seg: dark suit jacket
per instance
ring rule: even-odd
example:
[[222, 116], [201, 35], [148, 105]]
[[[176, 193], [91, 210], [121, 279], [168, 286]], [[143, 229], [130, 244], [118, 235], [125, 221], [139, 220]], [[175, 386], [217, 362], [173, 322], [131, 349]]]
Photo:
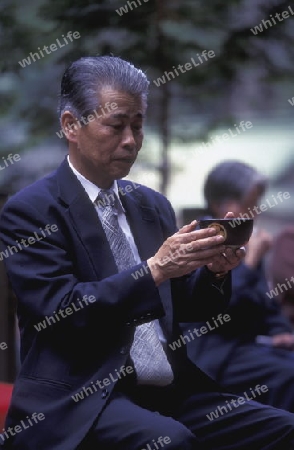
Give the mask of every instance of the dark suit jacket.
[[[126, 363], [132, 342], [135, 325], [159, 318], [168, 342], [179, 338], [178, 322], [204, 320], [221, 311], [226, 307], [230, 294], [230, 278], [226, 281], [223, 294], [211, 284], [211, 275], [204, 268], [188, 276], [168, 281], [157, 288], [146, 266], [146, 260], [156, 252], [165, 239], [176, 231], [175, 216], [170, 204], [164, 196], [144, 186], [135, 189], [130, 181], [118, 181], [125, 194], [121, 198], [142, 262], [132, 269], [117, 274], [116, 266], [97, 213], [86, 193], [65, 160], [55, 172], [28, 187], [9, 199], [3, 210], [0, 221], [0, 236], [3, 242], [3, 251], [24, 239], [23, 248], [4, 258], [8, 273], [18, 300], [18, 312], [21, 337], [21, 355], [22, 367], [16, 381], [6, 427], [18, 425], [21, 420], [35, 412], [44, 414], [46, 419], [6, 440], [13, 443], [13, 450], [73, 450], [78, 446], [107, 402], [115, 382], [76, 403], [71, 396], [91, 385], [91, 381], [103, 380]], [[212, 388], [213, 382], [189, 362], [184, 348], [175, 351], [169, 350], [168, 356], [177, 375], [195, 370], [194, 379], [199, 388]], [[56, 312], [74, 306], [78, 309], [40, 332], [33, 326]], [[57, 226], [58, 230], [31, 245], [27, 245], [28, 238], [45, 229], [46, 224]], [[95, 296], [96, 301], [83, 308], [79, 308], [84, 295]], [[137, 279], [133, 276], [136, 270], [142, 273]]]
[[[257, 348], [255, 341], [257, 335], [267, 335], [271, 336], [283, 333], [293, 332], [290, 321], [283, 314], [280, 307], [275, 298], [270, 299], [266, 294], [269, 290], [262, 265], [253, 270], [248, 268], [243, 262], [238, 267], [232, 270], [232, 294], [230, 303], [226, 311], [232, 319], [211, 332], [196, 339], [188, 344], [188, 354], [193, 361], [196, 361], [200, 368], [206, 372], [216, 380], [221, 381], [223, 377], [223, 372], [227, 366], [234, 364], [234, 354], [242, 344], [252, 344], [253, 348]], [[250, 369], [248, 366], [250, 363], [243, 367], [244, 375], [244, 379], [249, 376]], [[186, 333], [191, 327], [191, 323], [181, 324], [183, 332]], [[203, 326], [203, 323], [196, 323], [196, 328]], [[258, 358], [260, 358], [260, 352], [258, 352]], [[267, 358], [267, 352], [264, 357]]]

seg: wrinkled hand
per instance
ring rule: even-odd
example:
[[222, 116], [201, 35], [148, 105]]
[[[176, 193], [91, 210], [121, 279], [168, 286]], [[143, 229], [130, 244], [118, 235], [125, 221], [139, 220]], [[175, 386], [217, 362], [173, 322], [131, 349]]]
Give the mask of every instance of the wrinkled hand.
[[246, 247], [246, 255], [244, 261], [246, 265], [252, 268], [257, 267], [259, 263], [265, 254], [270, 248], [272, 244], [273, 240], [272, 236], [266, 231], [261, 229], [253, 232], [253, 233]]
[[[238, 266], [242, 260], [245, 256], [246, 252], [244, 247], [238, 248], [234, 246], [227, 246], [222, 254], [219, 254], [213, 257], [211, 263], [207, 264], [207, 268], [211, 271], [215, 273], [222, 272], [224, 273], [229, 271]], [[226, 214], [225, 218], [234, 218], [234, 214], [230, 212]]]
[[[166, 280], [172, 278], [176, 278], [189, 273], [196, 269], [206, 265], [209, 270], [215, 273], [220, 272], [226, 272], [238, 266], [245, 254], [245, 250], [228, 247], [223, 246], [224, 237], [220, 235], [216, 235], [217, 231], [213, 228], [194, 230], [198, 222], [192, 221], [189, 225], [185, 225], [176, 233], [166, 240], [155, 255], [147, 260], [147, 262], [156, 285], [160, 284]], [[234, 213], [227, 213], [225, 218], [234, 218]]]
[[185, 225], [176, 233], [166, 240], [155, 255], [147, 260], [148, 265], [155, 282], [157, 286], [169, 278], [176, 278], [189, 273], [198, 268], [211, 263], [215, 257], [220, 255], [226, 250], [222, 243], [225, 239], [221, 236], [217, 236], [215, 228], [209, 228], [198, 230], [194, 230], [198, 222], [192, 221], [189, 225]]
[[274, 346], [276, 347], [285, 348], [291, 350], [293, 350], [294, 348], [294, 334], [288, 333], [282, 333], [284, 334], [279, 334], [272, 337], [273, 341], [272, 341]]
[[218, 255], [214, 257], [212, 262], [206, 266], [211, 271], [215, 273], [223, 272], [227, 272], [233, 269], [238, 266], [243, 259], [245, 255], [245, 249], [241, 247], [242, 248], [235, 249], [231, 247], [226, 247], [222, 255]]

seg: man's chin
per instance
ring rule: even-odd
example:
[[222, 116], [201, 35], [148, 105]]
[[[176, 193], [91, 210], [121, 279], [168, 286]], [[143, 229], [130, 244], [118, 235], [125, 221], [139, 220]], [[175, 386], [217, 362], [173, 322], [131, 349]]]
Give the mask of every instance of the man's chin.
[[130, 172], [131, 167], [127, 168], [123, 170], [118, 170], [114, 172], [114, 174], [113, 178], [116, 179], [120, 179], [126, 177]]

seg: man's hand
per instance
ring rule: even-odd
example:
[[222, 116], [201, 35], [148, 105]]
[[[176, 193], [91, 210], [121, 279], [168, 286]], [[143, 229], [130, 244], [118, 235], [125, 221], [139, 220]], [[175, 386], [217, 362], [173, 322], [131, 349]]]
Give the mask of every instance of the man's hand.
[[245, 255], [245, 248], [243, 247], [236, 249], [230, 247], [226, 247], [223, 253], [214, 257], [211, 263], [207, 264], [207, 268], [211, 271], [215, 273], [224, 273], [229, 271], [238, 266], [244, 257]]
[[[215, 273], [222, 273], [224, 274], [229, 271], [238, 266], [242, 260], [245, 256], [246, 252], [244, 247], [239, 248], [235, 246], [229, 246], [225, 247], [224, 251], [221, 255], [217, 255], [213, 257], [212, 261], [208, 264], [207, 263], [207, 268], [211, 271]], [[234, 214], [232, 212], [228, 212], [224, 218], [229, 219], [234, 218]]]
[[189, 273], [196, 269], [212, 262], [214, 258], [220, 255], [226, 250], [222, 243], [225, 239], [221, 236], [216, 236], [216, 231], [213, 227], [199, 230], [195, 230], [197, 222], [193, 221], [188, 225], [183, 226], [180, 230], [165, 241], [154, 256], [147, 260], [148, 265], [155, 282], [157, 286], [169, 278], [176, 278]]
[[[217, 231], [213, 228], [208, 228], [194, 231], [198, 221], [192, 221], [189, 225], [185, 225], [176, 233], [166, 240], [155, 255], [147, 260], [148, 265], [155, 282], [157, 286], [169, 278], [176, 278], [189, 273], [196, 269], [206, 265], [210, 271], [215, 273], [228, 271], [239, 265], [245, 254], [245, 249], [235, 249], [222, 245], [224, 237], [220, 235], [216, 235]], [[234, 214], [230, 212], [226, 214], [225, 218], [234, 218]]]
[[265, 254], [270, 248], [272, 244], [273, 239], [271, 235], [265, 230], [261, 229], [261, 230], [254, 231], [246, 247], [246, 255], [244, 261], [247, 266], [252, 268], [256, 268]]
[[273, 346], [276, 347], [285, 348], [291, 350], [293, 350], [294, 348], [294, 334], [288, 333], [282, 333], [284, 334], [280, 334], [273, 336], [272, 337]]

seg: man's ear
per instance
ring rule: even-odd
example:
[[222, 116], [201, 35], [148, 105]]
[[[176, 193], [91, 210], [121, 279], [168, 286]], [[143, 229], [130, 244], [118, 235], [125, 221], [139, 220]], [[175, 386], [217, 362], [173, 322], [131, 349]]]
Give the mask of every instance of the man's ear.
[[78, 120], [74, 116], [71, 112], [67, 110], [67, 111], [63, 112], [62, 116], [61, 117], [61, 123], [63, 131], [68, 141], [76, 143], [77, 141], [77, 133], [80, 128]]

